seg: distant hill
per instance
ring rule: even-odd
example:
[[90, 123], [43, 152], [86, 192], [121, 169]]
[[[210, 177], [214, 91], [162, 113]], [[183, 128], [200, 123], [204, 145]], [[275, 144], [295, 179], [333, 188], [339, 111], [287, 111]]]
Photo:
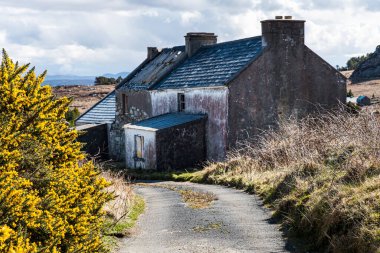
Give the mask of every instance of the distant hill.
[[359, 64], [355, 70], [352, 74], [350, 78], [353, 83], [356, 83], [371, 80], [380, 79], [380, 46], [379, 44], [376, 48], [374, 53], [369, 54], [367, 59]]
[[[95, 77], [97, 76], [87, 76], [67, 75], [47, 75], [43, 84], [43, 85], [60, 86], [84, 85], [86, 85], [90, 86], [94, 85]], [[121, 72], [116, 74], [108, 73], [98, 76], [104, 76], [110, 78], [117, 78], [120, 76], [123, 78], [127, 76], [129, 72]]]
[[115, 74], [109, 73], [103, 74], [102, 76], [109, 78], [113, 78], [117, 79], [120, 75], [123, 79], [124, 78], [130, 73], [128, 72], [120, 72]]

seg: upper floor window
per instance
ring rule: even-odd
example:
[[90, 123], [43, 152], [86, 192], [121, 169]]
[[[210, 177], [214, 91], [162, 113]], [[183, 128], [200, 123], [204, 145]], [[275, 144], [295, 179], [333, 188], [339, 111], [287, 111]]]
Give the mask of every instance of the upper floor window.
[[128, 98], [126, 94], [122, 94], [122, 113], [125, 114], [127, 113]]
[[185, 94], [183, 93], [178, 93], [178, 111], [181, 112], [185, 110]]

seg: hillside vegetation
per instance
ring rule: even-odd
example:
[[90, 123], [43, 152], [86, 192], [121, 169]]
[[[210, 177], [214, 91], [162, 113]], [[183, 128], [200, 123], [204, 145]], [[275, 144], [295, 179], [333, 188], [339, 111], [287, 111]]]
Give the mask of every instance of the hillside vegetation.
[[365, 114], [353, 115], [343, 112], [338, 112], [318, 116], [317, 118], [310, 117], [300, 121], [291, 120], [280, 124], [279, 131], [267, 131], [258, 139], [244, 145], [242, 149], [232, 153], [227, 161], [222, 163], [211, 163], [202, 171], [187, 175], [182, 179], [189, 179], [195, 182], [205, 182], [233, 186], [257, 193], [262, 196], [266, 204], [271, 206], [275, 211], [275, 216], [280, 218], [290, 234], [308, 240], [310, 245], [304, 245], [307, 250], [338, 252], [378, 252], [380, 248], [380, 120], [378, 115]]

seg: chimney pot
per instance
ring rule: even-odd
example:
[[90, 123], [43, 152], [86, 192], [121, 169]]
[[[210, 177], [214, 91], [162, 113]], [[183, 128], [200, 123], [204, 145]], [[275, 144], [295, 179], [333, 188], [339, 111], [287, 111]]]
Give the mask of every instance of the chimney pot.
[[269, 46], [270, 47], [276, 47], [282, 45], [289, 44], [293, 46], [304, 44], [304, 20], [293, 20], [291, 16], [285, 16], [285, 19], [274, 19], [261, 21], [262, 29], [262, 43], [263, 47]]

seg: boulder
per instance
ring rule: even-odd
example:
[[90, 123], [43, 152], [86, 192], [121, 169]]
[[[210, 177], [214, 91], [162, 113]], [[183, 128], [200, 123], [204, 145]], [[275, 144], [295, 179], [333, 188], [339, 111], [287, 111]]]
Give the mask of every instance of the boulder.
[[377, 45], [375, 52], [371, 54], [369, 58], [360, 64], [352, 74], [350, 78], [353, 83], [370, 80], [376, 79], [380, 79], [380, 44], [378, 47]]

